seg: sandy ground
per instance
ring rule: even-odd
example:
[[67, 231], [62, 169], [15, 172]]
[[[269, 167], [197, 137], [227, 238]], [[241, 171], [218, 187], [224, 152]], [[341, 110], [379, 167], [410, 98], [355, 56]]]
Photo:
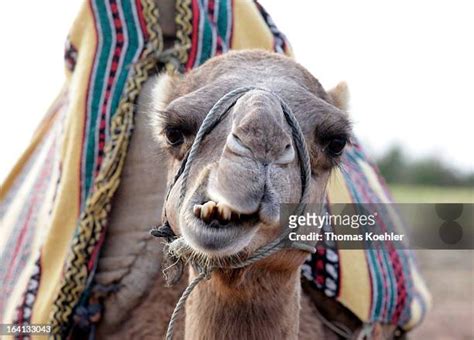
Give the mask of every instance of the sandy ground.
[[410, 339], [474, 339], [474, 250], [421, 250], [416, 252], [419, 263], [433, 298], [433, 306], [424, 322], [410, 334]]

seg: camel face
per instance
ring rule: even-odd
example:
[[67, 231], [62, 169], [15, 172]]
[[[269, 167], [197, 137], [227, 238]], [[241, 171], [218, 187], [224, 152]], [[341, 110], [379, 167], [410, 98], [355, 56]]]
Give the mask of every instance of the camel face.
[[279, 204], [284, 203], [298, 203], [301, 194], [300, 165], [291, 130], [283, 114], [281, 104], [275, 93], [288, 104], [298, 121], [304, 134], [311, 158], [312, 177], [311, 182], [311, 202], [322, 202], [331, 169], [338, 164], [339, 157], [350, 134], [350, 125], [344, 112], [333, 106], [336, 102], [306, 70], [289, 58], [260, 51], [244, 51], [217, 57], [183, 77], [164, 75], [157, 80], [153, 93], [154, 109], [151, 113], [152, 126], [156, 139], [169, 156], [168, 177], [171, 182], [192, 144], [200, 125], [211, 108], [226, 93], [242, 86], [253, 86], [267, 90], [254, 89], [246, 93], [230, 108], [226, 117], [205, 138], [199, 148], [198, 156], [192, 163], [183, 198], [179, 204], [184, 179], [180, 178], [173, 186], [165, 206], [167, 217], [176, 234], [181, 235], [194, 251], [209, 258], [221, 258], [239, 254], [248, 254], [269, 242], [283, 231], [279, 221]]

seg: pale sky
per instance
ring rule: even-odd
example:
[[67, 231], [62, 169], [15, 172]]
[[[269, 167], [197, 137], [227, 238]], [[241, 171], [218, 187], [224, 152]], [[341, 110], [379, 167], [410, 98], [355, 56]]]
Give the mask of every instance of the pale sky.
[[[351, 91], [351, 115], [358, 136], [373, 155], [379, 154], [394, 143], [399, 143], [414, 157], [432, 154], [439, 156], [461, 169], [474, 171], [474, 153], [470, 150], [473, 145], [474, 107], [473, 97], [474, 93], [474, 3], [470, 0], [407, 0], [389, 1], [373, 0], [343, 1], [339, 0], [325, 1], [303, 0], [297, 1], [261, 0], [278, 26], [288, 37], [295, 51], [296, 59], [311, 71], [327, 89], [345, 79]], [[81, 2], [77, 0], [60, 0], [36, 1], [0, 1], [0, 41], [3, 47], [0, 56], [0, 90], [2, 102], [2, 123], [0, 127], [0, 181], [4, 178], [28, 143], [32, 133], [61, 87], [63, 80], [63, 46], [69, 28]]]

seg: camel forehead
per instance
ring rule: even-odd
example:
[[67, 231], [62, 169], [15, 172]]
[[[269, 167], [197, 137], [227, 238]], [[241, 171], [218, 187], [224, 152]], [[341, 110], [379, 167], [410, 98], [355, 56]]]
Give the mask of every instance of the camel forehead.
[[263, 87], [273, 92], [278, 96], [266, 93], [251, 91], [238, 100], [233, 111], [254, 111], [259, 112], [261, 119], [267, 119], [271, 116], [275, 119], [281, 119], [281, 104], [277, 96], [285, 101], [291, 108], [297, 119], [302, 123], [312, 120], [318, 115], [322, 114], [326, 115], [331, 114], [338, 116], [346, 116], [343, 112], [316, 95], [294, 80], [289, 81], [286, 79], [272, 79], [260, 82], [250, 82], [240, 79], [216, 79], [189, 93], [183, 93], [170, 102], [165, 111], [176, 114], [184, 121], [192, 121], [194, 125], [199, 124], [217, 101], [228, 92], [243, 86], [252, 86]]
[[[273, 129], [279, 126], [289, 133], [289, 128], [285, 122], [280, 101], [276, 96], [269, 93], [264, 94], [251, 91], [239, 99], [222, 123], [213, 131], [212, 135], [221, 135], [226, 133], [231, 126], [244, 126], [264, 129], [270, 136]], [[174, 100], [167, 106], [167, 121], [172, 126], [178, 126], [185, 131], [196, 132], [205, 117], [219, 99], [227, 93], [241, 86], [240, 81], [217, 80], [201, 88]], [[302, 127], [304, 134], [311, 135], [315, 125], [327, 115], [335, 112], [338, 116], [343, 115], [338, 110], [295, 83], [274, 83], [268, 85], [273, 86], [272, 91], [274, 91], [291, 107], [294, 114]], [[277, 124], [267, 124], [272, 122]]]
[[259, 70], [253, 70], [253, 65], [247, 65], [247, 69], [255, 73], [250, 77], [246, 77], [239, 74], [234, 74], [232, 70], [224, 76], [210, 79], [206, 84], [201, 77], [198, 86], [190, 88], [189, 83], [193, 84], [193, 76], [187, 76], [171, 90], [166, 111], [185, 114], [186, 116], [203, 117], [221, 97], [235, 89], [242, 87], [254, 87], [266, 89], [264, 91], [256, 89], [248, 92], [239, 99], [235, 106], [238, 110], [247, 109], [254, 109], [271, 112], [281, 109], [280, 97], [293, 108], [297, 117], [299, 113], [312, 113], [324, 109], [331, 112], [335, 108], [322, 98], [309, 91], [303, 80], [296, 77], [287, 78], [276, 75], [270, 76], [265, 73], [258, 75]]

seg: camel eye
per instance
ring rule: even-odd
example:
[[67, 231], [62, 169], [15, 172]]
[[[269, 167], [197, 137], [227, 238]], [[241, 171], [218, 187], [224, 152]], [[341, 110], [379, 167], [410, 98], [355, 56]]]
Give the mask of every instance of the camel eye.
[[167, 128], [165, 131], [166, 138], [169, 145], [173, 146], [177, 146], [183, 143], [184, 139], [184, 136], [181, 130], [176, 128]]
[[341, 155], [347, 142], [347, 138], [344, 136], [336, 136], [329, 140], [329, 141], [326, 148], [329, 154], [334, 157], [339, 156]]

